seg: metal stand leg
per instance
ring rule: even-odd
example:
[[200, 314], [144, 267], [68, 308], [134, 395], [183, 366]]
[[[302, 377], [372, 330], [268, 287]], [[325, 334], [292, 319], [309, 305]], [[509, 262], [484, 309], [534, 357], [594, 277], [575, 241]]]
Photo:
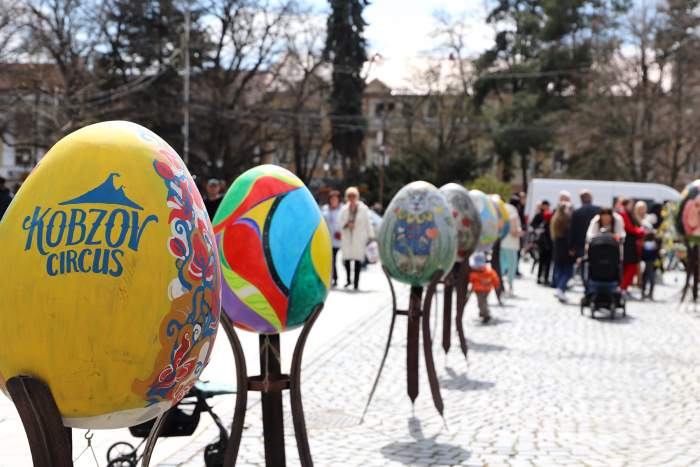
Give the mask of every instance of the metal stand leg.
[[290, 394], [292, 415], [300, 461], [302, 467], [313, 467], [313, 461], [311, 455], [306, 428], [302, 402], [300, 386], [301, 380], [301, 368], [304, 346], [314, 324], [323, 309], [324, 304], [320, 304], [312, 313], [309, 319], [306, 323], [297, 341], [293, 356], [290, 378]]
[[[284, 422], [282, 396], [281, 390], [269, 387], [269, 382], [262, 381], [264, 388], [261, 395], [263, 430], [266, 466], [271, 467], [284, 467], [286, 463], [284, 444]], [[281, 376], [281, 364], [278, 359], [280, 354], [280, 339], [279, 334], [264, 335], [260, 334], [259, 339], [261, 351], [260, 360], [261, 374], [272, 380], [278, 379], [277, 376]]]
[[435, 293], [438, 283], [444, 271], [438, 270], [435, 274], [427, 289], [423, 311], [423, 326], [422, 324], [423, 333], [424, 355], [429, 382], [435, 406], [442, 417], [443, 415], [444, 407], [439, 388], [432, 352], [432, 341], [430, 335], [430, 310], [432, 297]]
[[69, 467], [73, 466], [72, 457], [71, 429], [64, 426], [54, 399], [47, 385], [38, 379], [26, 374], [21, 374], [8, 380], [6, 386], [18, 411], [29, 442], [34, 467]]
[[469, 259], [471, 252], [469, 252], [461, 264], [458, 275], [456, 280], [457, 284], [457, 300], [456, 327], [458, 332], [461, 349], [465, 357], [467, 358], [468, 348], [463, 325], [463, 318], [464, 312], [468, 299], [468, 291], [470, 270]]
[[448, 353], [451, 345], [451, 325], [452, 303], [452, 298], [455, 281], [455, 269], [454, 267], [445, 279], [444, 283], [443, 310], [443, 340], [442, 345], [445, 353]]
[[150, 462], [153, 451], [158, 438], [164, 427], [167, 426], [167, 422], [170, 416], [175, 413], [171, 408], [159, 415], [154, 424], [147, 440], [141, 463], [142, 467], [149, 467]]
[[[411, 287], [409, 308], [408, 313], [407, 342], [407, 393], [414, 404], [419, 392], [419, 381], [418, 377], [419, 365], [419, 341], [422, 297], [423, 287], [418, 286]], [[425, 316], [424, 319], [429, 320], [429, 316]]]
[[228, 445], [225, 459], [224, 466], [229, 467], [235, 466], [242, 436], [244, 425], [247, 403], [247, 395], [249, 386], [245, 358], [242, 347], [232, 324], [226, 313], [222, 312], [221, 323], [229, 339], [233, 352], [236, 366], [237, 386], [237, 397]]
[[265, 447], [266, 467], [283, 467], [287, 464], [284, 443], [284, 418], [282, 400], [282, 390], [290, 389], [291, 406], [294, 428], [302, 467], [314, 467], [309, 447], [301, 397], [300, 384], [301, 366], [304, 347], [309, 334], [315, 322], [323, 309], [323, 304], [319, 304], [313, 311], [302, 331], [295, 347], [290, 375], [281, 374], [280, 349], [280, 334], [259, 335], [261, 376], [248, 377], [243, 351], [233, 326], [224, 312], [222, 319], [223, 326], [230, 340], [236, 363], [238, 390], [233, 422], [224, 464], [225, 467], [235, 467], [242, 436], [246, 408], [248, 391], [260, 391], [263, 416], [263, 431]]

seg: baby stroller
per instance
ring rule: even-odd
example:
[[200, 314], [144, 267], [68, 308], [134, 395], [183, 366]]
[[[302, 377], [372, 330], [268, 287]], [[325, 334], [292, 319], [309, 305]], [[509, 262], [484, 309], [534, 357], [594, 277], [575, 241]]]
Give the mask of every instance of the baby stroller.
[[620, 256], [620, 243], [613, 235], [603, 235], [592, 239], [589, 243], [587, 258], [588, 265], [587, 269], [588, 289], [581, 303], [581, 314], [583, 315], [585, 307], [590, 307], [592, 318], [600, 308], [609, 310], [611, 319], [615, 317], [616, 308], [622, 308], [622, 316], [626, 316], [625, 300], [620, 291], [619, 284], [622, 278], [622, 264]]
[[[228, 431], [219, 418], [212, 410], [206, 401], [206, 399], [219, 395], [236, 393], [236, 387], [221, 383], [198, 381], [180, 402], [173, 409], [169, 415], [159, 437], [180, 437], [191, 436], [199, 425], [201, 411], [205, 410], [210, 414], [220, 431], [219, 440], [205, 448], [204, 457], [206, 467], [218, 467], [223, 465], [228, 439]], [[128, 428], [132, 435], [144, 439], [134, 448], [129, 442], [117, 442], [109, 448], [107, 455], [108, 467], [136, 467], [143, 454], [138, 454], [139, 449], [145, 443], [156, 420], [152, 420]]]

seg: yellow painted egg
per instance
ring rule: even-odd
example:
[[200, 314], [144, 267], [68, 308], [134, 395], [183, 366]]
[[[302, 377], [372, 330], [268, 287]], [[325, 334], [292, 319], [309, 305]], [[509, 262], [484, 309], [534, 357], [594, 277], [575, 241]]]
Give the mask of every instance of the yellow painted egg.
[[143, 127], [127, 122], [106, 122], [84, 128], [60, 140], [40, 162], [15, 197], [0, 224], [0, 242], [3, 252], [0, 273], [3, 294], [0, 303], [0, 387], [7, 395], [6, 380], [21, 373], [30, 374], [48, 384], [66, 427], [107, 429], [131, 426], [152, 419], [179, 401], [194, 384], [210, 358], [219, 321], [220, 305], [220, 267], [211, 225], [198, 190], [179, 156], [165, 141]]

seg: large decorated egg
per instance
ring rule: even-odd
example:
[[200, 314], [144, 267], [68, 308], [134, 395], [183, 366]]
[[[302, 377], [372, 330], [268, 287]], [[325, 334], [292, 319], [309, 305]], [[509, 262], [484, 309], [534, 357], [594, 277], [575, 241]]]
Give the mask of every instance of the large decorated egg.
[[481, 220], [475, 206], [470, 197], [468, 190], [464, 187], [455, 183], [449, 183], [439, 189], [440, 193], [444, 196], [452, 212], [457, 232], [458, 244], [457, 257], [457, 261], [462, 261], [467, 253], [475, 251], [479, 243], [481, 232]]
[[494, 194], [489, 197], [494, 204], [498, 218], [499, 238], [502, 239], [507, 235], [510, 229], [510, 217], [507, 211], [505, 203], [499, 195]]
[[263, 334], [279, 333], [297, 328], [307, 321], [315, 307], [325, 301], [330, 287], [332, 249], [329, 231], [313, 196], [300, 179], [286, 169], [272, 165], [264, 165], [249, 170], [236, 179], [222, 201], [213, 222], [222, 265], [222, 307], [236, 327]]
[[393, 277], [402, 282], [417, 286], [429, 283], [437, 270], [441, 270], [446, 274], [451, 271], [456, 259], [457, 245], [457, 234], [451, 209], [443, 195], [432, 184], [422, 181], [417, 181], [409, 184], [402, 188], [391, 201], [385, 213], [378, 237], [379, 250], [382, 263]]
[[4, 391], [7, 379], [26, 372], [48, 384], [66, 426], [96, 429], [128, 427], [152, 419], [179, 401], [194, 384], [209, 361], [218, 325], [220, 308], [219, 262], [210, 223], [196, 186], [179, 156], [165, 141], [143, 127], [127, 122], [105, 122], [81, 129], [60, 140], [41, 161], [21, 188], [0, 224], [2, 299], [0, 303], [0, 385]]
[[684, 238], [696, 244], [700, 244], [700, 179], [690, 183], [685, 187], [680, 196], [679, 207], [676, 216], [676, 228], [678, 233]]
[[480, 216], [482, 225], [480, 241], [477, 251], [486, 252], [490, 250], [495, 242], [498, 240], [500, 235], [498, 214], [495, 205], [489, 196], [478, 190], [471, 190], [469, 194]]

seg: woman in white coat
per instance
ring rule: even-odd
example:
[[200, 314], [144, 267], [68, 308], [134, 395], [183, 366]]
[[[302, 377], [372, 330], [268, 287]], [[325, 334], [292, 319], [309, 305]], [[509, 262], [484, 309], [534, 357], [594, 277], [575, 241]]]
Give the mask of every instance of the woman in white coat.
[[359, 193], [356, 187], [350, 187], [345, 191], [346, 202], [339, 213], [338, 220], [338, 224], [342, 230], [341, 243], [341, 249], [343, 256], [347, 277], [346, 287], [351, 286], [351, 261], [354, 261], [354, 289], [358, 290], [361, 265], [365, 258], [365, 247], [371, 240], [375, 238], [375, 233], [370, 219], [369, 208], [359, 200]]

